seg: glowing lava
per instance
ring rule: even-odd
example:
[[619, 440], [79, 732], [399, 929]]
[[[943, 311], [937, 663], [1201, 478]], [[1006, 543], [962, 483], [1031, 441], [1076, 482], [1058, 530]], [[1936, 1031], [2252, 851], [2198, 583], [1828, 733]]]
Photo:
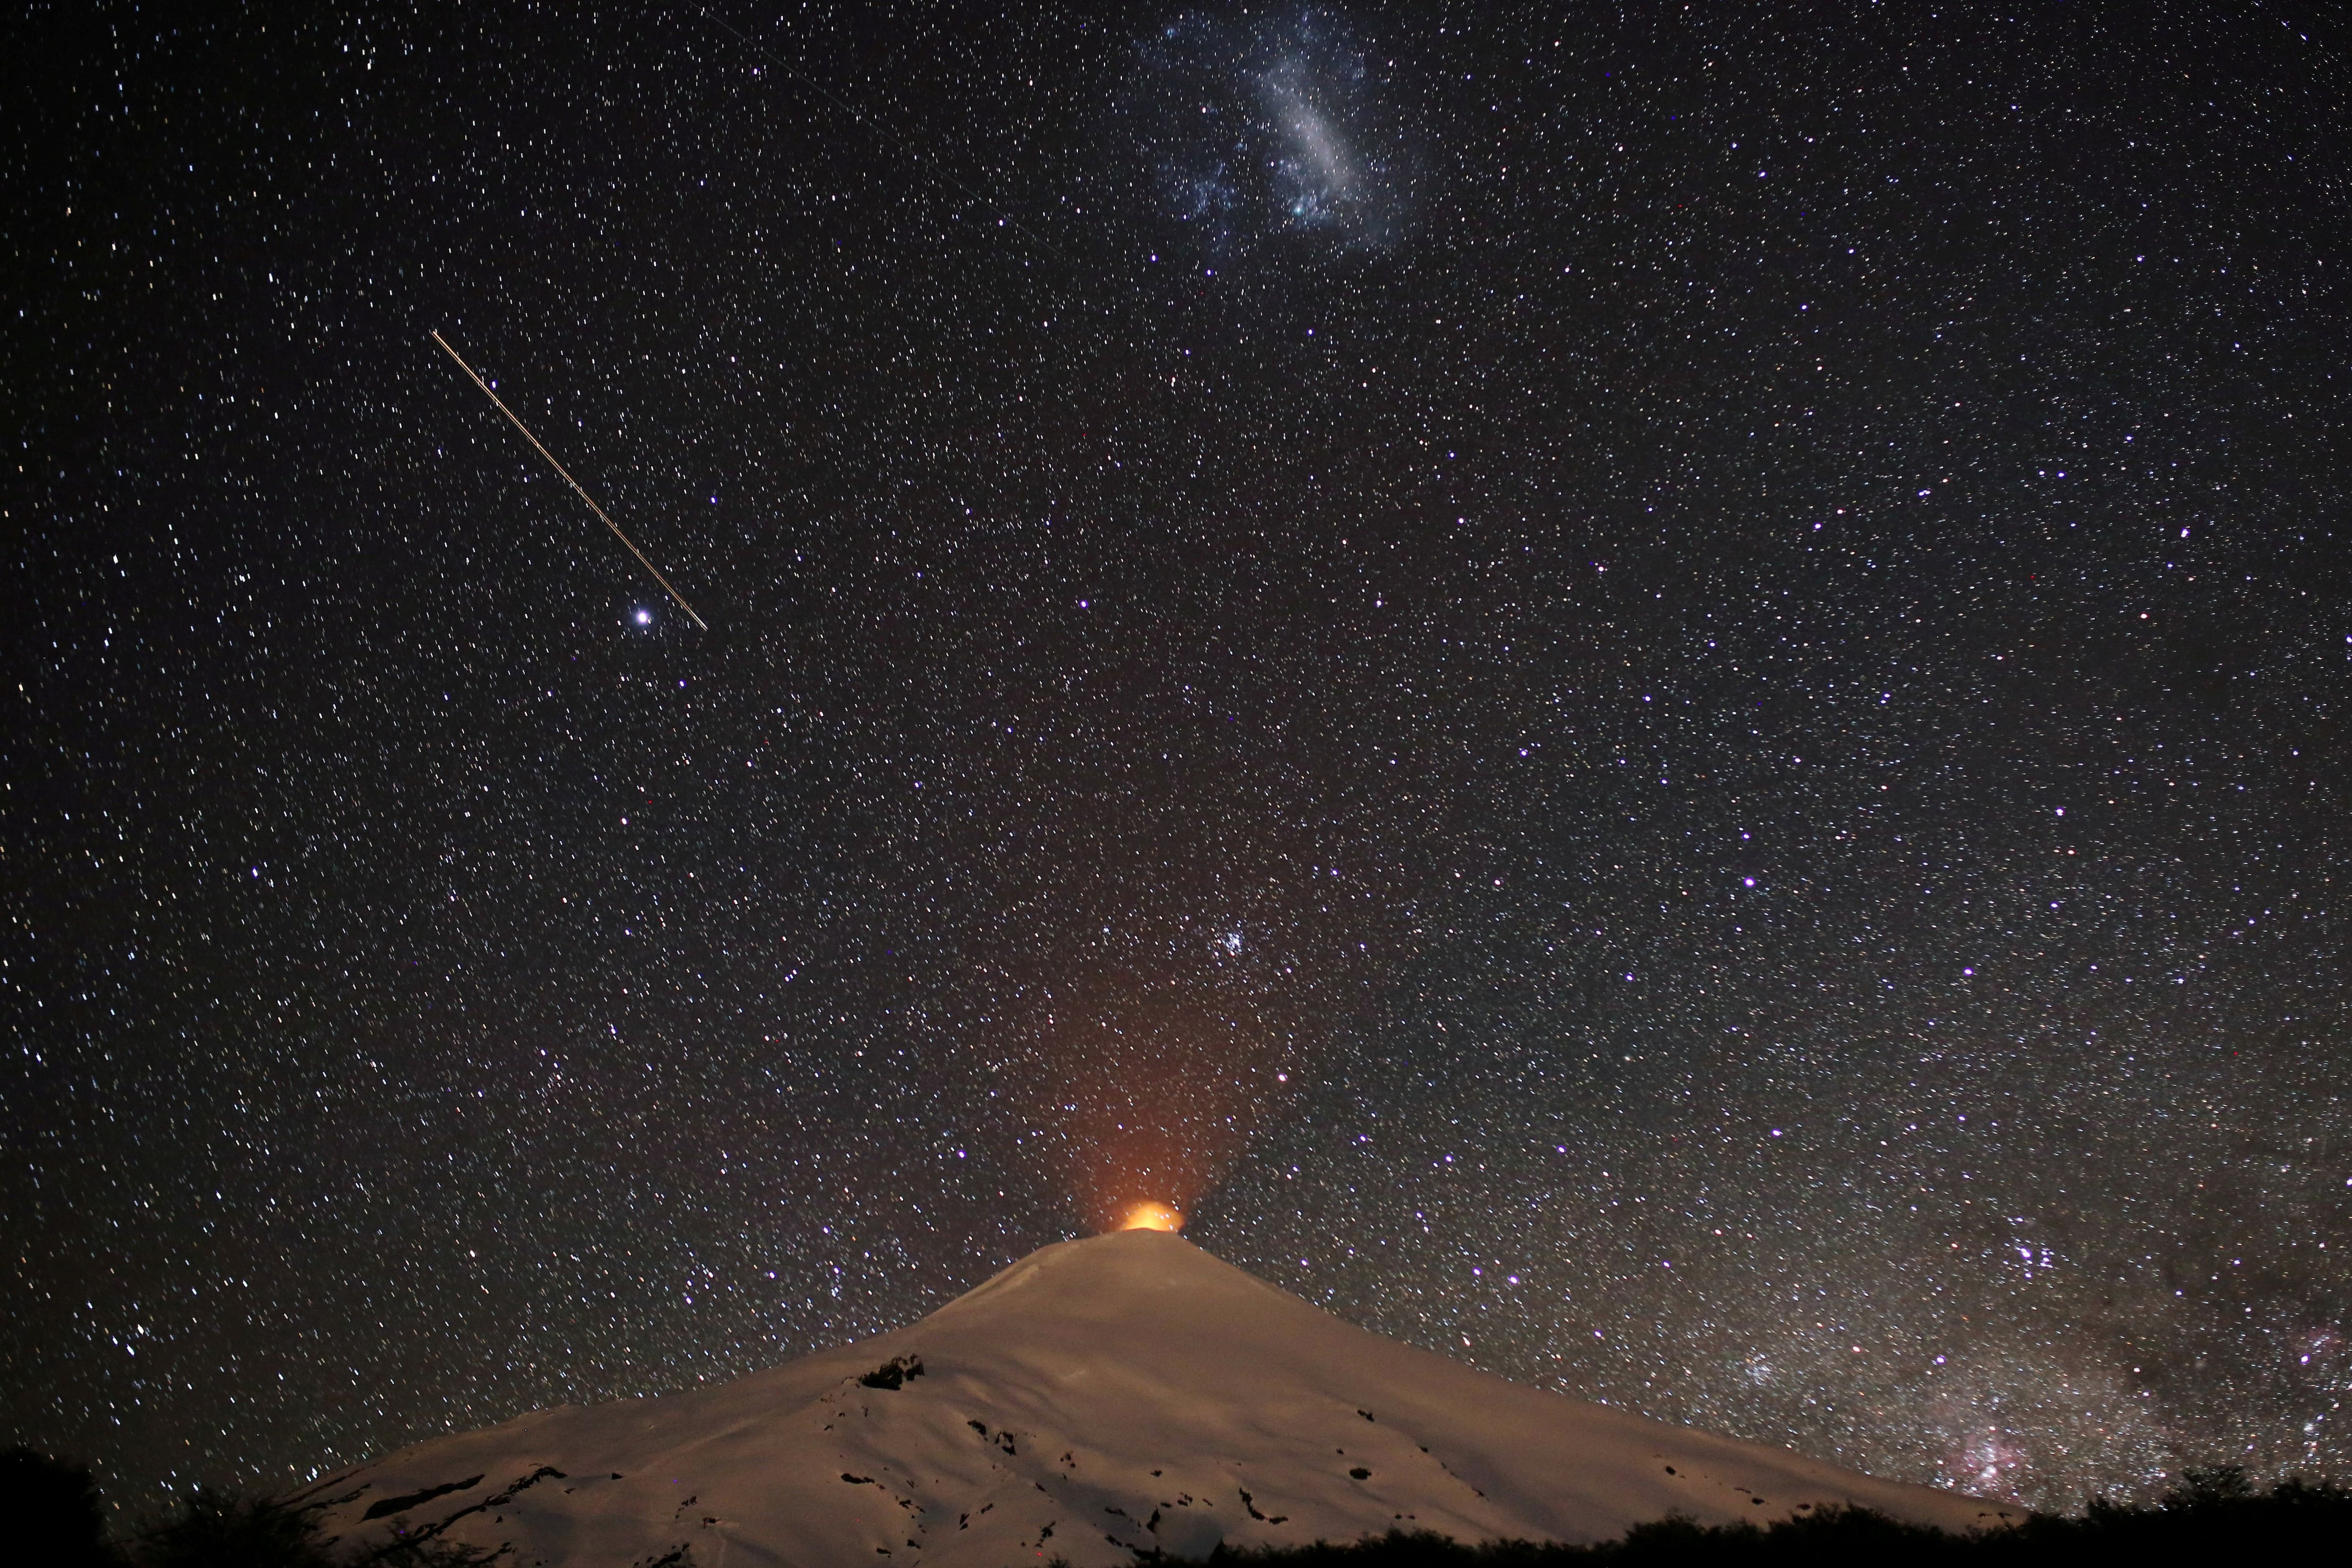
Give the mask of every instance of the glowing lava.
[[1174, 1207], [1157, 1201], [1142, 1201], [1129, 1207], [1118, 1228], [1124, 1230], [1143, 1229], [1180, 1231], [1184, 1222], [1184, 1217]]

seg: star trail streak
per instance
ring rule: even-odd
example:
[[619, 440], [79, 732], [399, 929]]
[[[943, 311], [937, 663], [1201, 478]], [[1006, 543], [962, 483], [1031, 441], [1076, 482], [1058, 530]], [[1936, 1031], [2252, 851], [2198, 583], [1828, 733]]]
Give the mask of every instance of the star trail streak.
[[437, 343], [546, 461], [700, 629], [708, 632], [708, 624], [644, 553], [500, 398], [491, 387], [436, 329], [431, 335]]

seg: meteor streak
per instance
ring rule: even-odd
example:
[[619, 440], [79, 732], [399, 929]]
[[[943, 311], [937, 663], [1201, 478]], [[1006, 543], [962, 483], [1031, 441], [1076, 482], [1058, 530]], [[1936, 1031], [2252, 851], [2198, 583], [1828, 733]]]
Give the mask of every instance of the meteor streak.
[[581, 498], [700, 629], [709, 631], [708, 624], [646, 555], [494, 392], [490, 386], [436, 330], [430, 335]]

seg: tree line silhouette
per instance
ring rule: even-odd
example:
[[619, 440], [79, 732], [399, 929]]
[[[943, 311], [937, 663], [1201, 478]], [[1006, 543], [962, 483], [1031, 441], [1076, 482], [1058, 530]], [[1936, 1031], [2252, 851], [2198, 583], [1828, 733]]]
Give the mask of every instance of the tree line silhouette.
[[[2014, 1525], [1964, 1535], [1897, 1521], [1864, 1510], [1832, 1510], [1770, 1524], [1704, 1527], [1674, 1518], [1636, 1527], [1621, 1540], [1583, 1546], [1504, 1541], [1467, 1546], [1433, 1533], [1400, 1531], [1352, 1542], [1216, 1552], [1211, 1562], [1281, 1568], [1654, 1568], [1686, 1564], [1787, 1568], [2085, 1568], [2108, 1562], [2221, 1561], [2232, 1554], [2258, 1563], [2343, 1561], [2352, 1540], [2352, 1489], [2294, 1479], [2258, 1490], [2239, 1468], [2185, 1470], [2180, 1485], [2152, 1505], [2122, 1505], [2094, 1498], [2080, 1515], [2032, 1514]], [[485, 1568], [502, 1554], [428, 1536], [340, 1546], [324, 1539], [310, 1511], [274, 1499], [206, 1491], [194, 1492], [163, 1521], [117, 1538], [109, 1531], [96, 1486], [88, 1469], [25, 1448], [0, 1451], [0, 1561], [33, 1568]], [[688, 1553], [663, 1559], [663, 1568], [691, 1568]]]

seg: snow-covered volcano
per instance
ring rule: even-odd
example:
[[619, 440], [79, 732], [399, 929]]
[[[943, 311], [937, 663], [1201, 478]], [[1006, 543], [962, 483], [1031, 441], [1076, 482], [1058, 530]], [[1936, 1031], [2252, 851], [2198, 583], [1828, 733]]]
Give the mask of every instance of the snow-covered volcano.
[[911, 1327], [705, 1390], [592, 1407], [565, 1406], [423, 1444], [331, 1478], [300, 1495], [335, 1537], [352, 1542], [425, 1530], [486, 1547], [510, 1545], [518, 1567], [674, 1563], [683, 1549], [700, 1568], [894, 1563], [1005, 1568], [1062, 1557], [1077, 1566], [1131, 1563], [1137, 1552], [1203, 1558], [1218, 1544], [1297, 1543], [1422, 1527], [1465, 1539], [1602, 1540], [1674, 1512], [1702, 1522], [1771, 1519], [1845, 1503], [1961, 1531], [2009, 1518], [1996, 1504], [1873, 1478], [1791, 1453], [1655, 1422], [1507, 1381], [1360, 1330], [1212, 1257], [1173, 1234], [1139, 1229], [1046, 1247]]

